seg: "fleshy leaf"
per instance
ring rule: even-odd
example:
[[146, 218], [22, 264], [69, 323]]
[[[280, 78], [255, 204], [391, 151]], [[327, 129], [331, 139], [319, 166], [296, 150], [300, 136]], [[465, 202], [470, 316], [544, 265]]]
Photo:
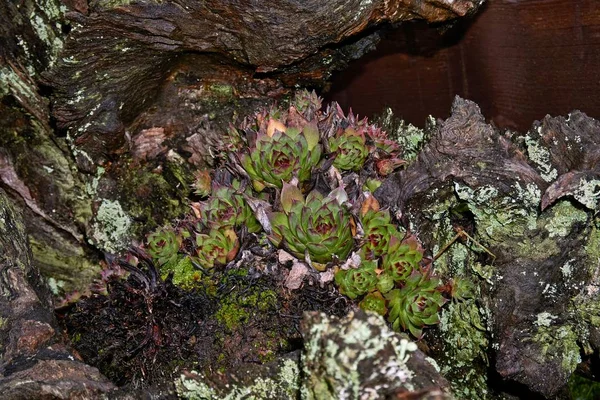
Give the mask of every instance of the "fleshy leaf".
[[281, 192], [281, 204], [283, 209], [286, 213], [290, 213], [293, 205], [299, 202], [304, 202], [304, 198], [301, 191], [296, 186], [284, 182]]

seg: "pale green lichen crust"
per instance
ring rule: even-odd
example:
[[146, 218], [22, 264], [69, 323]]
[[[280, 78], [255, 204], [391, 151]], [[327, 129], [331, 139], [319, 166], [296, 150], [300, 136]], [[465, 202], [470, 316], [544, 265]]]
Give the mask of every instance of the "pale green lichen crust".
[[435, 119], [430, 116], [427, 121], [428, 129], [424, 130], [416, 127], [395, 116], [391, 108], [386, 108], [380, 116], [375, 117], [373, 122], [380, 126], [387, 133], [389, 138], [395, 140], [400, 144], [401, 150], [401, 157], [407, 161], [414, 161], [428, 138], [427, 132], [435, 125]]
[[[529, 158], [535, 165], [538, 169], [542, 178], [548, 182], [552, 182], [558, 177], [558, 173], [552, 164], [549, 150], [544, 146], [535, 138], [529, 134], [525, 136], [525, 144]], [[538, 134], [541, 130], [541, 127], [538, 127]]]
[[536, 361], [540, 363], [547, 363], [549, 358], [559, 360], [562, 368], [561, 372], [568, 377], [574, 372], [577, 366], [581, 361], [580, 350], [577, 343], [578, 337], [574, 331], [572, 326], [568, 325], [564, 325], [557, 327], [550, 327], [549, 324], [540, 326], [539, 325], [531, 340], [540, 345], [542, 350], [537, 354]]
[[109, 252], [114, 253], [125, 248], [128, 244], [130, 239], [129, 234], [131, 223], [131, 218], [126, 214], [118, 201], [113, 201], [103, 198], [96, 214], [96, 220], [93, 225], [93, 238], [96, 242], [97, 246], [102, 249]]
[[[415, 389], [413, 378], [415, 374], [407, 364], [411, 353], [417, 349], [416, 344], [404, 339], [389, 329], [381, 316], [369, 313], [364, 317], [355, 318], [354, 312], [346, 317], [338, 321], [323, 314], [313, 315], [309, 332], [305, 338], [305, 350], [302, 357], [302, 367], [305, 378], [302, 383], [301, 396], [305, 400], [345, 399], [375, 399], [384, 398], [385, 393], [391, 393], [400, 388], [410, 391]], [[360, 371], [368, 371], [370, 376], [363, 375]]]
[[[175, 382], [177, 393], [180, 398], [194, 400], [230, 400], [253, 399], [275, 399], [296, 398], [300, 387], [299, 383], [300, 379], [300, 370], [298, 364], [293, 360], [289, 359], [285, 359], [279, 362], [278, 368], [278, 372], [271, 377], [257, 377], [252, 385], [228, 385], [228, 390], [219, 390], [205, 382], [203, 375], [195, 372], [181, 375], [179, 379]], [[243, 372], [237, 371], [238, 374]]]

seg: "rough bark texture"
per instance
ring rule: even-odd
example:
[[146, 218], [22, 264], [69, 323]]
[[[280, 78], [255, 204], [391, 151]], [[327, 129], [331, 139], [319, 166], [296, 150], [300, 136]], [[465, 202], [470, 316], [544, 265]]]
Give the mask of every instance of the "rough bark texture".
[[465, 237], [444, 251], [435, 266], [437, 272], [479, 282], [481, 296], [450, 307], [444, 311], [442, 329], [446, 354], [452, 356], [441, 367], [456, 381], [486, 391], [485, 382], [477, 382], [475, 369], [484, 372], [489, 358], [501, 378], [520, 383], [526, 388], [550, 398], [559, 395], [584, 355], [585, 361], [591, 363], [598, 345], [597, 336], [598, 222], [594, 214], [598, 207], [600, 183], [598, 179], [597, 146], [600, 136], [599, 122], [577, 111], [564, 118], [547, 118], [537, 124], [523, 137], [500, 133], [487, 124], [475, 103], [456, 98], [451, 117], [438, 125], [414, 164], [384, 183], [376, 194], [403, 218], [434, 253], [451, 243], [459, 228], [477, 241]]
[[33, 266], [22, 219], [14, 210], [4, 192], [0, 189], [0, 263], [1, 267], [0, 292], [0, 341], [1, 345], [0, 372], [0, 390], [3, 399], [64, 398], [89, 398], [111, 390], [115, 387], [93, 367], [88, 366], [74, 356], [64, 345], [53, 314], [49, 293], [42, 280], [37, 269]]

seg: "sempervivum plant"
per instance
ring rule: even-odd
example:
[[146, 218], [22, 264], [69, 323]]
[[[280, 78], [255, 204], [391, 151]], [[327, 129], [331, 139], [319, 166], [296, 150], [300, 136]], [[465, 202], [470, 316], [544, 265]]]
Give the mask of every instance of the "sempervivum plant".
[[338, 286], [341, 293], [352, 299], [354, 299], [370, 291], [375, 288], [378, 282], [378, 275], [376, 270], [377, 266], [377, 262], [371, 261], [364, 261], [359, 268], [354, 268], [346, 270], [339, 270], [335, 275], [335, 281]]
[[381, 315], [386, 315], [387, 311], [386, 301], [383, 295], [380, 292], [376, 291], [366, 295], [363, 299], [359, 304], [360, 308], [364, 310], [372, 311]]
[[234, 259], [239, 249], [239, 241], [235, 232], [231, 229], [213, 229], [207, 234], [196, 234], [196, 251], [197, 255], [193, 259], [201, 266], [208, 269], [212, 268], [215, 264], [224, 265]]
[[350, 170], [357, 171], [362, 168], [369, 153], [366, 143], [365, 137], [362, 132], [349, 127], [344, 130], [339, 129], [336, 135], [330, 138], [328, 143], [330, 151], [336, 154], [333, 164], [337, 168], [344, 170]]
[[393, 328], [397, 330], [401, 327], [410, 331], [412, 335], [419, 339], [422, 335], [422, 328], [426, 325], [432, 325], [440, 322], [438, 313], [441, 307], [446, 301], [439, 289], [441, 283], [439, 279], [425, 276], [419, 273], [415, 273], [406, 280], [404, 286], [400, 289], [395, 289], [386, 294], [386, 299], [390, 302], [388, 306], [390, 310], [388, 318]]
[[252, 211], [246, 202], [241, 191], [233, 187], [227, 186], [214, 185], [210, 198], [206, 201], [199, 204], [199, 210], [202, 224], [212, 228], [231, 228], [243, 225], [247, 227], [249, 232], [258, 232], [261, 228]]
[[363, 226], [364, 234], [364, 243], [361, 249], [361, 252], [364, 258], [372, 260], [377, 258], [389, 250], [389, 248], [395, 246], [400, 243], [399, 233], [395, 225], [391, 221], [389, 211], [380, 211], [368, 210], [361, 218], [361, 222]]
[[370, 151], [373, 155], [378, 174], [382, 176], [386, 176], [390, 174], [399, 167], [406, 164], [405, 160], [399, 158], [400, 148], [397, 142], [390, 140], [385, 132], [375, 125], [367, 125], [364, 129], [371, 145]]
[[158, 265], [164, 265], [177, 261], [178, 253], [181, 243], [181, 238], [176, 235], [172, 228], [166, 227], [149, 235], [147, 239], [147, 252]]
[[408, 244], [402, 244], [398, 246], [394, 246], [391, 250], [382, 256], [382, 265], [385, 275], [390, 277], [395, 282], [402, 282], [406, 281], [413, 271], [416, 271], [423, 256], [422, 252], [418, 248], [416, 244], [412, 243]]
[[301, 182], [309, 179], [311, 175], [311, 170], [319, 163], [321, 155], [321, 147], [319, 143], [319, 133], [316, 123], [306, 121], [296, 122], [299, 126], [289, 126], [276, 119], [270, 119], [264, 129], [259, 129], [251, 143], [247, 153], [245, 151], [240, 157], [242, 166], [252, 181], [255, 189], [260, 192], [265, 186], [274, 187], [282, 187], [283, 182], [289, 182], [294, 176]]
[[284, 183], [281, 193], [281, 205], [282, 211], [271, 213], [269, 217], [272, 232], [268, 239], [276, 246], [282, 245], [296, 257], [304, 259], [307, 254], [312, 262], [325, 264], [336, 258], [342, 260], [346, 258], [354, 246], [352, 227], [354, 223], [352, 216], [343, 204], [347, 199], [346, 193], [340, 188], [336, 189], [325, 197], [315, 190], [309, 193], [305, 199], [300, 190], [295, 185]]

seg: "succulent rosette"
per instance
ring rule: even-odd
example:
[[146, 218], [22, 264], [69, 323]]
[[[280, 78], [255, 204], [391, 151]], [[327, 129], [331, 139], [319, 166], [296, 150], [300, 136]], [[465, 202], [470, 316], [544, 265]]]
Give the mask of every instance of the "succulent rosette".
[[178, 252], [181, 244], [181, 240], [172, 229], [165, 228], [149, 235], [147, 239], [147, 252], [159, 265], [163, 265], [174, 262], [178, 257]]
[[344, 130], [341, 130], [335, 135], [328, 140], [330, 151], [336, 154], [333, 164], [336, 168], [343, 170], [350, 170], [357, 171], [362, 168], [369, 153], [366, 143], [365, 137], [362, 132], [349, 127]]
[[231, 228], [243, 225], [247, 226], [249, 232], [258, 232], [261, 228], [251, 209], [245, 200], [242, 193], [232, 187], [224, 186], [214, 186], [212, 196], [205, 202], [199, 203], [200, 214], [202, 223], [206, 226], [213, 228]]
[[446, 301], [438, 289], [440, 285], [440, 280], [436, 278], [427, 277], [415, 272], [407, 280], [404, 286], [400, 289], [395, 289], [386, 294], [385, 296], [389, 303], [390, 311], [388, 315], [388, 320], [396, 331], [400, 329], [409, 330], [414, 337], [419, 338], [422, 336], [422, 328], [427, 325], [432, 325], [440, 322], [438, 313], [441, 307]]
[[367, 137], [372, 145], [372, 151], [376, 151], [383, 155], [394, 157], [398, 156], [400, 152], [400, 147], [398, 143], [390, 139], [389, 138], [385, 131], [375, 125], [368, 125], [366, 123], [364, 129]]
[[282, 188], [282, 182], [289, 182], [295, 176], [300, 182], [309, 180], [312, 168], [319, 163], [321, 155], [321, 148], [319, 144], [320, 137], [316, 122], [308, 123], [301, 127], [297, 126], [287, 126], [275, 119], [271, 119], [264, 133], [260, 129], [255, 140], [249, 150], [249, 154], [241, 155], [241, 165], [248, 174], [252, 181], [255, 189], [259, 192], [266, 186]]
[[346, 270], [339, 270], [335, 275], [335, 281], [339, 288], [340, 292], [352, 299], [354, 299], [366, 293], [375, 288], [378, 282], [378, 277], [376, 269], [377, 265], [377, 261], [363, 261], [360, 267]]
[[365, 130], [368, 141], [371, 145], [370, 150], [374, 155], [376, 162], [375, 164], [378, 174], [382, 176], [386, 176], [390, 174], [399, 167], [405, 165], [407, 162], [399, 157], [400, 151], [401, 150], [399, 145], [396, 141], [390, 140], [385, 132], [375, 125], [366, 125]]
[[205, 268], [211, 268], [216, 264], [223, 265], [234, 259], [239, 249], [239, 243], [236, 233], [231, 229], [213, 229], [207, 234], [200, 234], [196, 235], [196, 250], [197, 256], [193, 258], [199, 265]]
[[382, 256], [382, 267], [386, 275], [390, 277], [396, 282], [403, 282], [418, 268], [418, 264], [421, 260], [423, 256], [422, 252], [417, 248], [412, 247], [408, 244], [403, 244], [394, 248]]
[[369, 210], [361, 217], [361, 222], [363, 226], [364, 234], [364, 243], [361, 249], [363, 257], [370, 260], [376, 259], [388, 251], [388, 248], [397, 244], [400, 242], [399, 236], [400, 234], [395, 226], [391, 222], [391, 218], [388, 211], [379, 211]]
[[354, 245], [352, 229], [354, 222], [350, 213], [342, 204], [348, 199], [346, 193], [340, 188], [333, 191], [326, 197], [315, 191], [310, 192], [305, 199], [301, 192], [296, 186], [284, 183], [281, 193], [281, 206], [283, 211], [271, 213], [269, 219], [272, 231], [268, 238], [276, 247], [281, 245], [297, 258], [304, 259], [307, 253], [313, 262], [325, 264], [331, 261], [336, 257], [340, 259], [346, 259]]
[[363, 299], [359, 304], [360, 308], [367, 311], [372, 311], [381, 315], [385, 315], [387, 313], [386, 300], [380, 292], [376, 291], [366, 295]]

